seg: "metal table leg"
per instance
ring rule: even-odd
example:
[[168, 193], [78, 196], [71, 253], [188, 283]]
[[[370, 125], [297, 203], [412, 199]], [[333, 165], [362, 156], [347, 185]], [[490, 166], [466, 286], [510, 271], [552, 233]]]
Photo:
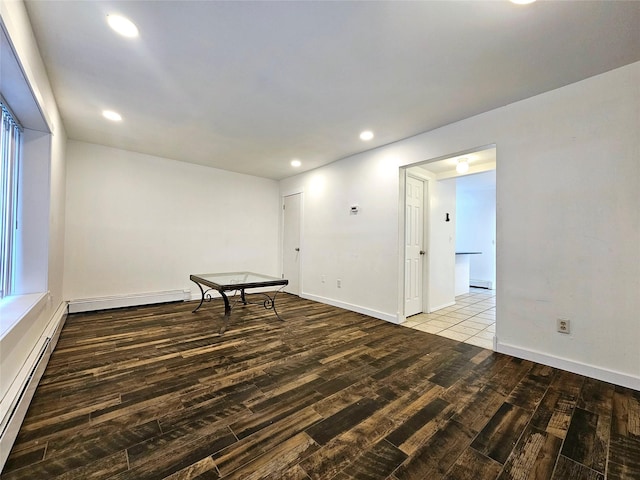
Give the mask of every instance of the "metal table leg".
[[266, 298], [260, 303], [250, 302], [245, 299], [244, 295], [244, 291], [242, 291], [242, 300], [244, 304], [255, 304], [259, 305], [262, 304], [264, 308], [269, 310], [273, 310], [276, 316], [279, 320], [284, 321], [280, 316], [277, 311], [275, 307], [275, 300], [277, 295], [282, 289], [283, 287], [274, 292], [272, 297], [269, 293], [261, 292], [257, 292], [252, 295], [260, 295]]
[[279, 320], [283, 321], [285, 320], [281, 318], [276, 309], [275, 304], [275, 299], [277, 295], [284, 287], [281, 287], [283, 288], [277, 290], [274, 294], [273, 298], [271, 300], [271, 307], [273, 310], [276, 316]]
[[218, 290], [221, 295], [224, 301], [225, 308], [224, 319], [224, 323], [219, 332], [220, 335], [224, 334], [228, 326], [228, 323], [231, 312], [231, 308], [227, 295], [222, 290]]
[[[228, 326], [232, 308], [228, 297], [223, 290], [216, 289], [221, 296], [224, 302], [225, 309], [224, 314], [224, 322], [219, 331], [220, 335], [224, 334]], [[265, 309], [272, 309], [279, 320], [284, 321], [278, 313], [275, 307], [275, 300], [277, 295], [285, 286], [274, 292], [273, 296], [259, 291], [257, 294], [267, 298], [262, 303]], [[208, 302], [212, 300], [212, 296], [208, 292], [214, 288], [211, 288], [204, 290], [200, 283], [193, 280], [201, 291], [201, 299], [199, 305], [191, 312], [196, 314], [206, 300]], [[253, 303], [248, 301], [245, 294], [245, 290], [243, 287], [240, 291], [240, 302], [245, 305]], [[238, 299], [234, 304], [238, 302]]]
[[198, 283], [194, 281], [199, 288], [201, 292], [201, 300], [199, 304], [192, 312], [193, 313], [195, 313], [202, 305], [205, 299], [205, 293], [201, 285]]

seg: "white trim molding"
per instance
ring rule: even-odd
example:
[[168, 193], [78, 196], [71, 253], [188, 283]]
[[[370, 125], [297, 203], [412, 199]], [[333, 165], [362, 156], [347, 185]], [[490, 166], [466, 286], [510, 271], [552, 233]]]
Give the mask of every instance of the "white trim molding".
[[578, 362], [568, 359], [554, 356], [534, 350], [527, 349], [513, 345], [501, 343], [496, 339], [495, 344], [497, 352], [532, 361], [571, 372], [625, 387], [640, 391], [640, 377], [635, 376], [596, 366]]
[[399, 324], [400, 321], [397, 315], [381, 312], [364, 307], [332, 299], [305, 293], [301, 293], [300, 297], [306, 299], [330, 305], [366, 315], [389, 322], [395, 324]]
[[449, 302], [441, 305], [436, 306], [432, 308], [428, 311], [425, 313], [432, 313], [442, 309], [445, 308], [456, 305], [456, 303], [454, 300], [453, 302]]

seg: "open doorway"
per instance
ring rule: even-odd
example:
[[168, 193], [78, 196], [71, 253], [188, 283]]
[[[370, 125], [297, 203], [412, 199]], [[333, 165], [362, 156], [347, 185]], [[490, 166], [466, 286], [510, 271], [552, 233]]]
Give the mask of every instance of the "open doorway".
[[[491, 349], [494, 349], [495, 325], [496, 252], [496, 151], [495, 144], [405, 167], [401, 173], [402, 208], [404, 212], [400, 231], [404, 247], [401, 257], [403, 267], [402, 284], [404, 321], [402, 325]], [[411, 178], [421, 179], [425, 186], [423, 217], [422, 278], [416, 281], [413, 256], [415, 248], [410, 242], [415, 236], [408, 196]], [[415, 285], [421, 285], [421, 299], [415, 300]], [[464, 162], [465, 172], [455, 167]], [[415, 311], [416, 303], [422, 306], [420, 313]]]

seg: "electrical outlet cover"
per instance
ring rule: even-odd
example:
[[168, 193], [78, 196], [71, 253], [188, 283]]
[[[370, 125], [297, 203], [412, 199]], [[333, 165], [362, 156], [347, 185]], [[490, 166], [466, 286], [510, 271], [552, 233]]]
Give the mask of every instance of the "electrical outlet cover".
[[557, 322], [557, 331], [560, 333], [569, 334], [570, 332], [570, 320], [566, 319], [558, 319]]

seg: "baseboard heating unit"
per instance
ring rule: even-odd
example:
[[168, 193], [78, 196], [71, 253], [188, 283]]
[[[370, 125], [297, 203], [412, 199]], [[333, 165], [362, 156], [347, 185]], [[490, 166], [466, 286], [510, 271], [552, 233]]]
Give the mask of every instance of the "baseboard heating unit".
[[191, 300], [191, 292], [188, 290], [172, 290], [167, 291], [122, 295], [70, 300], [68, 310], [69, 313], [77, 313], [90, 311], [137, 306]]

